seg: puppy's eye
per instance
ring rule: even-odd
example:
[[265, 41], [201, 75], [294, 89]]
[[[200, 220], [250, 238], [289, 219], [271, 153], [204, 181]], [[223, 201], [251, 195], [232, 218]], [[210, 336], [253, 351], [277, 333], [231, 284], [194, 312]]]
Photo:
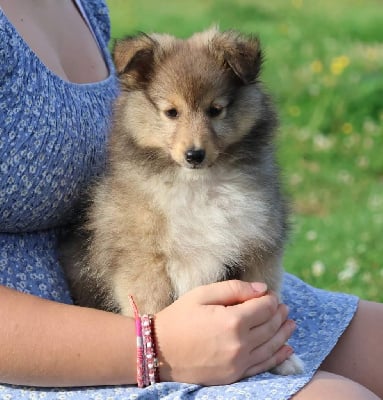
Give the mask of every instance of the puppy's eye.
[[207, 112], [208, 116], [212, 118], [217, 117], [222, 114], [223, 108], [222, 106], [215, 105], [211, 105], [213, 106], [210, 106]]
[[166, 116], [171, 119], [175, 119], [179, 117], [179, 113], [177, 109], [176, 108], [173, 108], [166, 110], [165, 113]]

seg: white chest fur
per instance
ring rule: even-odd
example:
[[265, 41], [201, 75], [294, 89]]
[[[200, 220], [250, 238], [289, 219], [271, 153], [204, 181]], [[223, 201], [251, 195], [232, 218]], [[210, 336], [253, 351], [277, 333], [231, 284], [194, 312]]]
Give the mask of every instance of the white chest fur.
[[223, 278], [223, 266], [237, 262], [239, 256], [249, 242], [257, 241], [262, 242], [268, 241], [270, 213], [264, 193], [250, 177], [243, 176], [237, 171], [228, 171], [210, 168], [212, 169], [200, 171], [180, 169], [179, 175], [170, 184], [159, 180], [150, 183], [151, 190], [156, 202], [166, 217], [168, 225], [168, 235], [165, 241], [166, 251], [169, 255], [168, 271], [172, 281], [176, 297], [196, 286], [216, 281]]

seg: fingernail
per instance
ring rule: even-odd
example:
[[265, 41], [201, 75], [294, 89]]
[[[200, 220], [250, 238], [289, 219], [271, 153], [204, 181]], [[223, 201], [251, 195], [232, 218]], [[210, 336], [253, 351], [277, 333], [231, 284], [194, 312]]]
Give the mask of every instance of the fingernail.
[[290, 311], [290, 310], [289, 306], [285, 305], [287, 315], [289, 315]]
[[258, 293], [265, 293], [267, 290], [267, 285], [265, 283], [259, 282], [251, 282], [251, 285], [254, 291]]
[[293, 332], [296, 328], [296, 324], [295, 321], [294, 321], [290, 319], [289, 321], [288, 319], [288, 323], [290, 327], [292, 330]]
[[287, 347], [286, 353], [288, 357], [292, 355], [294, 353], [294, 349], [292, 347], [288, 346]]

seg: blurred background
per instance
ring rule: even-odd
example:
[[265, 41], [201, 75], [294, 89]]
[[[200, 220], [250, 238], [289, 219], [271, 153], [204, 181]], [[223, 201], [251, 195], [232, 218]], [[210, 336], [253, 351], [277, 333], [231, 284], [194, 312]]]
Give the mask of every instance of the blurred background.
[[140, 32], [166, 32], [183, 38], [217, 23], [221, 29], [234, 29], [258, 35], [262, 42], [265, 58], [262, 75], [263, 80], [276, 102], [280, 115], [280, 130], [278, 138], [278, 158], [283, 171], [285, 190], [292, 202], [292, 230], [285, 257], [285, 268], [313, 285], [327, 289], [353, 293], [365, 299], [383, 301], [383, 21], [383, 4], [381, 0], [195, 0], [191, 1], [161, 0], [107, 0], [111, 13], [112, 33], [113, 39]]

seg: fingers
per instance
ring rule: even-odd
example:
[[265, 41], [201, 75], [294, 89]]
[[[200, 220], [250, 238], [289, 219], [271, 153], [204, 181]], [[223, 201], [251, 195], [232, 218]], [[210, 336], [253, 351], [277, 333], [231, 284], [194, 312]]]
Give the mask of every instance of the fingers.
[[230, 308], [243, 322], [244, 329], [251, 329], [258, 326], [263, 324], [270, 320], [277, 312], [279, 308], [278, 303], [278, 299], [274, 294], [270, 293], [260, 297], [248, 300], [240, 304], [235, 305]]
[[252, 350], [267, 342], [281, 329], [282, 325], [286, 322], [288, 314], [288, 307], [283, 304], [279, 304], [277, 310], [273, 316], [269, 319], [265, 319], [264, 323], [256, 325], [250, 329], [249, 340], [253, 345]]
[[268, 371], [273, 368], [280, 364], [288, 358], [293, 354], [293, 350], [290, 346], [286, 345], [282, 345], [277, 351], [269, 357], [263, 361], [259, 363], [258, 362], [247, 369], [244, 374], [244, 378], [256, 375], [260, 373]]
[[258, 346], [253, 348], [250, 352], [250, 357], [255, 360], [261, 362], [277, 352], [290, 337], [294, 331], [296, 326], [293, 320], [288, 320], [283, 323], [278, 331], [270, 337], [270, 339]]
[[267, 371], [280, 364], [293, 354], [293, 349], [285, 343], [295, 329], [295, 323], [290, 320], [283, 323], [283, 324], [276, 334], [272, 336], [270, 340], [267, 341], [250, 352], [249, 357], [249, 366], [245, 372], [244, 377], [250, 376]]
[[262, 296], [267, 293], [267, 288], [266, 284], [257, 282], [252, 283], [235, 280], [231, 280], [227, 281], [219, 282], [199, 287], [188, 293], [189, 296], [195, 296], [195, 298], [200, 304], [207, 305], [221, 305], [228, 306], [242, 303], [250, 299]]

